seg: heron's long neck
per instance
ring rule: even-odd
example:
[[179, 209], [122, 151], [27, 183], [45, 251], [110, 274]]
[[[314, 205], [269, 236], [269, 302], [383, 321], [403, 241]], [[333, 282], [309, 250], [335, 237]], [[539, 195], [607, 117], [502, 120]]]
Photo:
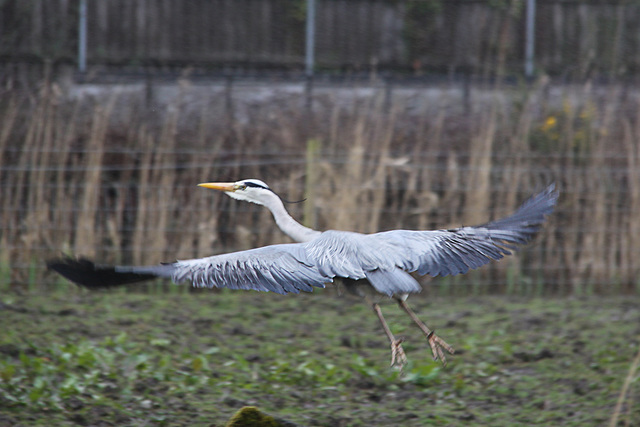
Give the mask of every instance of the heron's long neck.
[[307, 242], [318, 236], [321, 232], [312, 229], [304, 226], [291, 217], [285, 208], [280, 198], [276, 196], [276, 197], [270, 199], [264, 204], [271, 212], [279, 228], [296, 242]]

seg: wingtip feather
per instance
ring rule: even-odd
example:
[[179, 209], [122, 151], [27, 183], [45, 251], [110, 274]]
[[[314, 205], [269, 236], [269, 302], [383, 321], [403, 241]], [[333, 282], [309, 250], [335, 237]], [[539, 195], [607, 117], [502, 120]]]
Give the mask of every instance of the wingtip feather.
[[115, 266], [111, 266], [97, 265], [92, 261], [86, 258], [78, 258], [65, 257], [47, 261], [47, 268], [59, 274], [68, 280], [80, 286], [90, 289], [95, 289], [115, 287], [137, 282], [149, 280], [158, 276], [151, 273], [145, 273], [125, 272], [117, 271]]

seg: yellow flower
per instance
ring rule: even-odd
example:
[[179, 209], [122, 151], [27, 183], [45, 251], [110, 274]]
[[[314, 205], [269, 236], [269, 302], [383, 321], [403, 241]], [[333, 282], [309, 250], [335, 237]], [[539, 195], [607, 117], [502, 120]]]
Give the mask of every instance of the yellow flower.
[[557, 123], [557, 119], [553, 116], [549, 116], [544, 122], [541, 128], [544, 131], [548, 131], [554, 127]]

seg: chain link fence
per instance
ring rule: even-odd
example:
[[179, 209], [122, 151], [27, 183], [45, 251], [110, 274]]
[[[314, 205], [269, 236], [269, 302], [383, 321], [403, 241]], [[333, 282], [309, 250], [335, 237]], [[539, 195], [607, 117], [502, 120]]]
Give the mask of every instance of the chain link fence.
[[314, 0], [135, 0], [11, 0], [0, 3], [0, 54], [4, 59], [2, 68], [6, 78], [19, 79], [25, 72], [25, 64], [78, 65], [88, 79], [109, 69], [114, 72], [159, 73], [191, 67], [195, 73], [241, 75], [248, 73], [273, 71], [302, 72], [306, 65], [317, 72], [344, 75], [384, 73], [388, 75], [470, 75], [488, 78], [520, 75], [546, 74], [573, 81], [596, 77], [633, 78], [640, 63], [640, 35], [636, 29], [640, 17], [640, 5], [637, 1], [537, 0], [488, 1], [468, 0]]

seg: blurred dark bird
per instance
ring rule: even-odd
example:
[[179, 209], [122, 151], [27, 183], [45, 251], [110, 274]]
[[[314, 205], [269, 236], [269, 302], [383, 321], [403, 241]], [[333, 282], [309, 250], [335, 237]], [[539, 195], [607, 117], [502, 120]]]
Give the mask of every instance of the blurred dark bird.
[[529, 199], [513, 215], [481, 225], [444, 230], [413, 231], [398, 230], [369, 234], [332, 230], [321, 232], [304, 226], [293, 219], [286, 210], [280, 197], [263, 182], [255, 179], [247, 179], [233, 183], [203, 183], [198, 186], [222, 191], [234, 199], [247, 201], [268, 207], [281, 230], [298, 243], [273, 245], [237, 252], [152, 266], [113, 266], [97, 265], [88, 260], [67, 258], [50, 261], [48, 267], [75, 283], [91, 289], [118, 286], [160, 277], [169, 278], [176, 283], [190, 281], [194, 287], [214, 287], [275, 292], [279, 294], [309, 292], [315, 287], [323, 287], [337, 278], [342, 279], [348, 290], [365, 298], [375, 311], [391, 344], [392, 355], [391, 364], [402, 367], [407, 361], [401, 342], [392, 333], [383, 316], [378, 303], [370, 298], [371, 293], [392, 297], [426, 336], [434, 357], [446, 365], [445, 350], [453, 355], [454, 349], [425, 325], [405, 302], [409, 294], [421, 292], [421, 286], [409, 273], [416, 272], [420, 275], [443, 276], [462, 274], [504, 257], [531, 240], [545, 222], [545, 216], [551, 214], [559, 196], [553, 184]]

